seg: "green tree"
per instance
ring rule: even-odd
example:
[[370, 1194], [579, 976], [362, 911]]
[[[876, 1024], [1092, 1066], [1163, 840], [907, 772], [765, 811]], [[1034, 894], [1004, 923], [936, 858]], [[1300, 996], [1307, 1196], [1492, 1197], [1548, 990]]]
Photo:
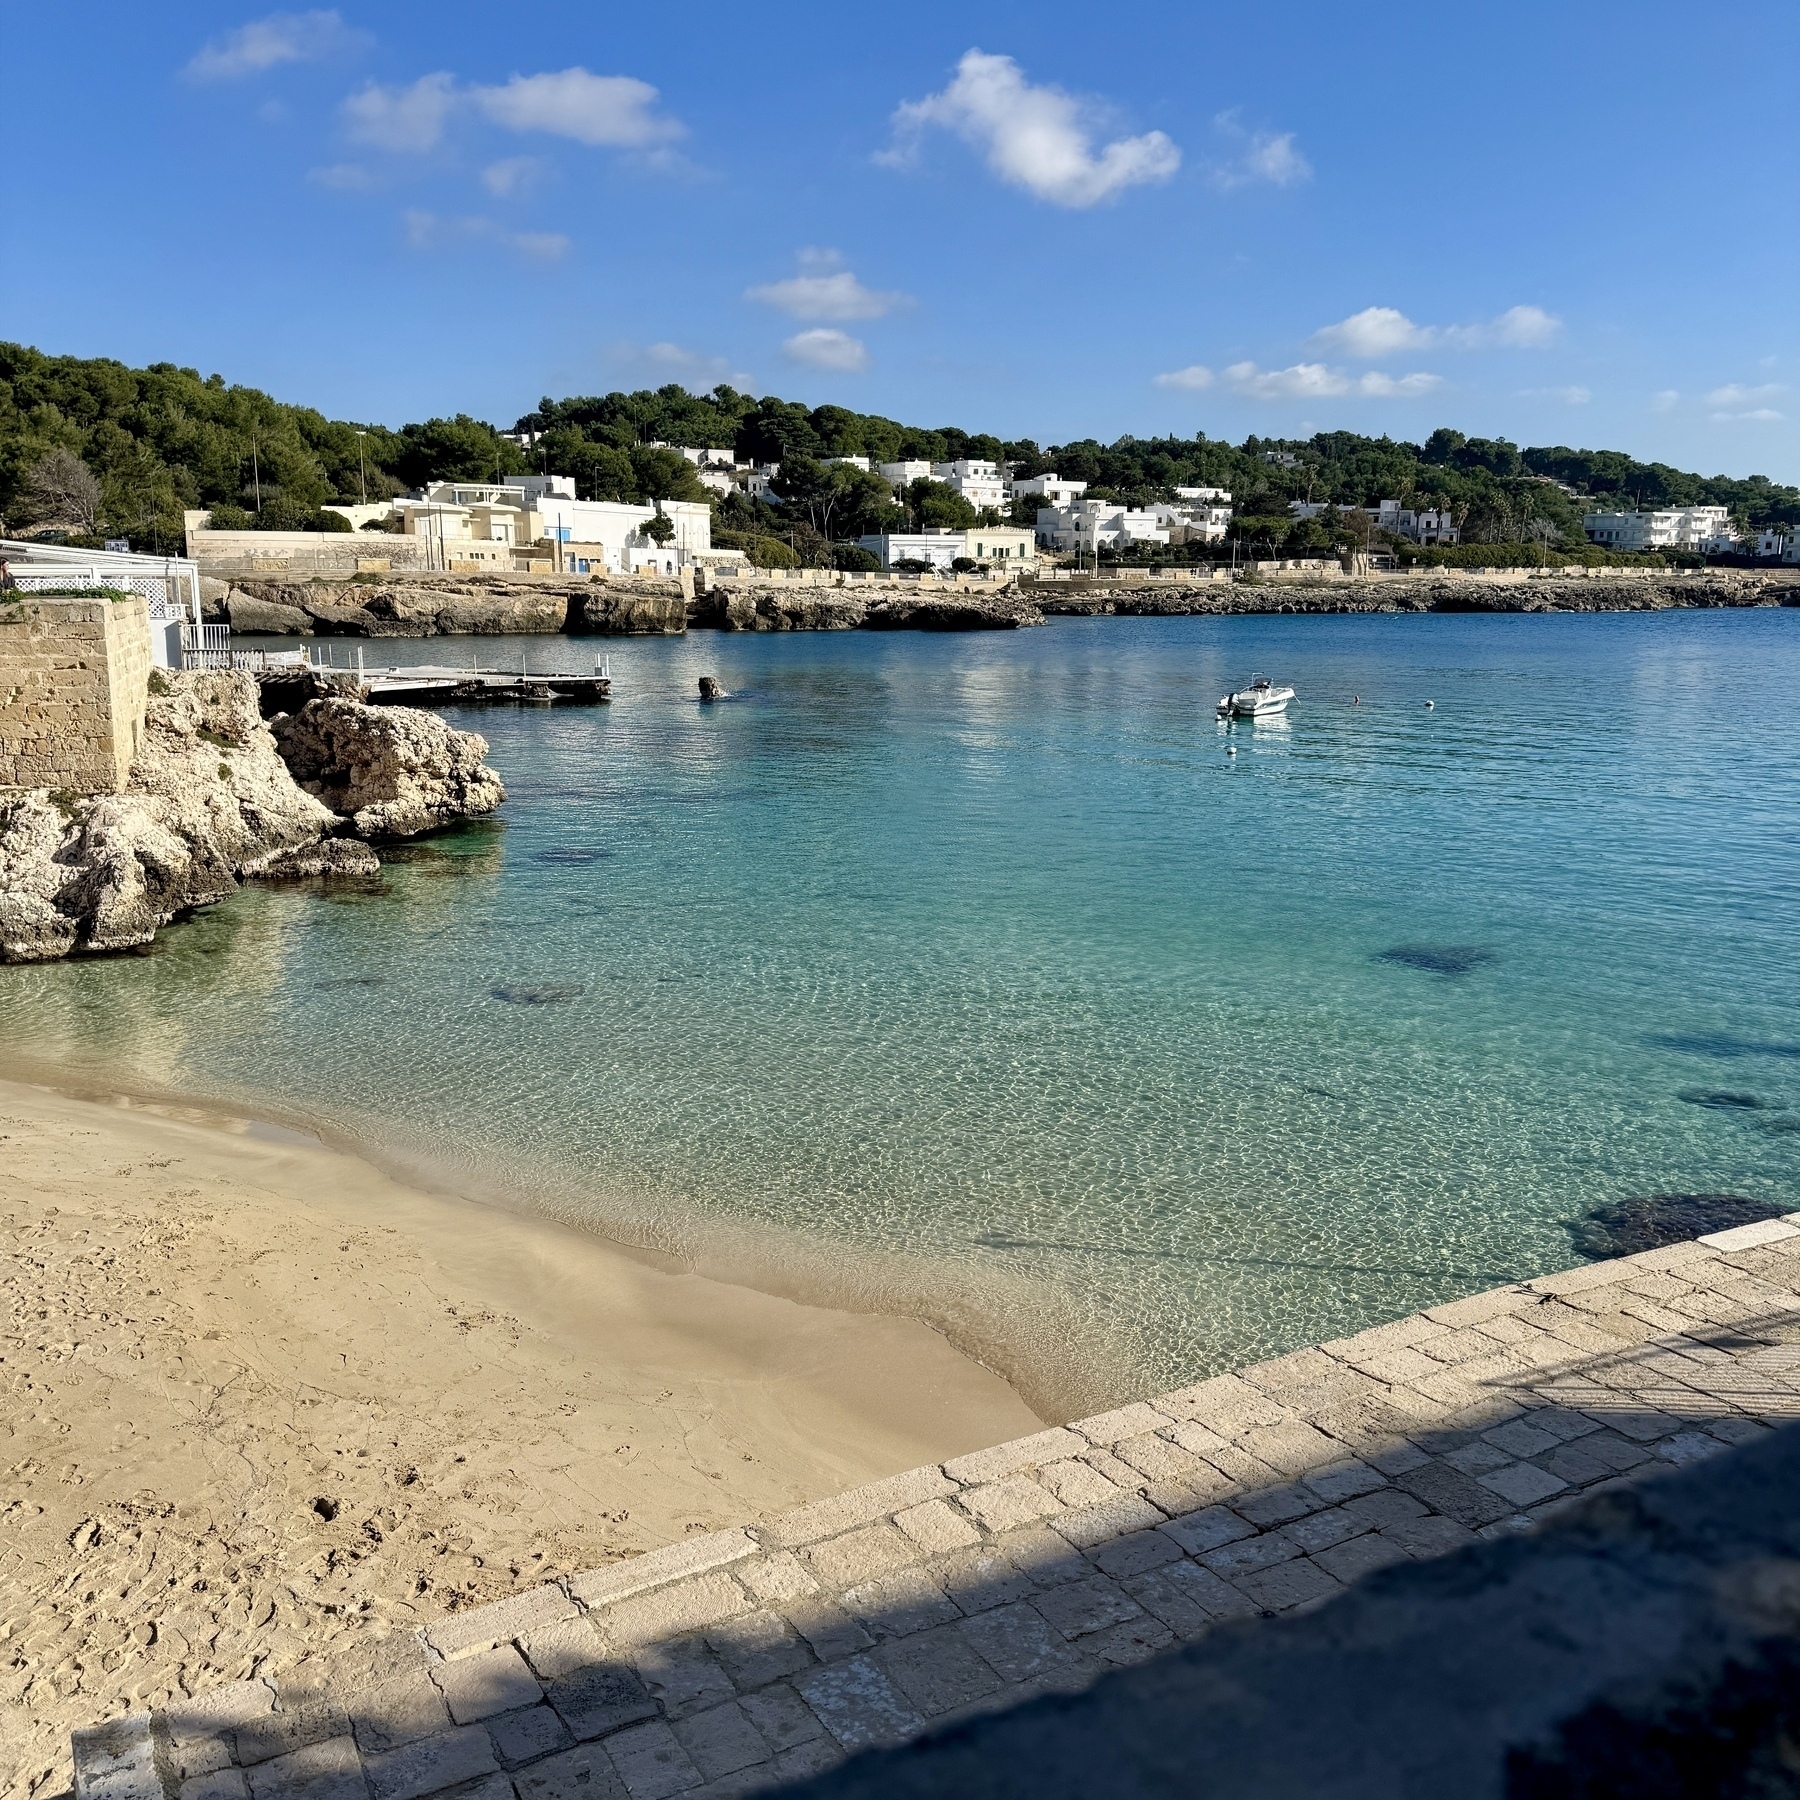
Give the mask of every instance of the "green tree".
[[977, 509], [949, 484], [922, 477], [911, 483], [907, 490], [907, 507], [915, 528], [920, 531], [969, 529], [978, 523]]

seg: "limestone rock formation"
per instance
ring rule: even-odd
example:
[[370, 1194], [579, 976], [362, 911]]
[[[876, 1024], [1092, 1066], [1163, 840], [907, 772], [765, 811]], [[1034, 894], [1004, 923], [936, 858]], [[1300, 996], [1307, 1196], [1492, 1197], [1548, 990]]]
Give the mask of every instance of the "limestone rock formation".
[[869, 608], [863, 625], [869, 629], [912, 629], [957, 631], [1016, 628], [1044, 624], [1044, 612], [1011, 587], [989, 592], [958, 590], [939, 595], [925, 592], [903, 594], [885, 598]]
[[455, 730], [434, 714], [409, 708], [377, 708], [342, 699], [313, 699], [298, 712], [275, 720], [272, 727], [279, 750], [300, 786], [336, 812], [346, 815], [356, 835], [367, 838], [408, 837], [464, 818], [491, 813], [506, 797], [503, 783], [484, 761], [488, 746], [480, 735]]
[[567, 611], [567, 631], [577, 634], [634, 635], [678, 635], [686, 632], [688, 602], [679, 581], [635, 578], [629, 581], [591, 582], [586, 589], [570, 596]]
[[41, 961], [81, 951], [117, 950], [148, 942], [163, 923], [233, 893], [241, 876], [256, 871], [285, 850], [313, 844], [338, 821], [328, 808], [296, 786], [259, 715], [256, 682], [245, 673], [197, 672], [159, 679], [150, 698], [142, 741], [126, 792], [89, 799], [31, 789], [0, 801], [0, 960]]
[[283, 851], [255, 873], [260, 879], [275, 880], [322, 878], [367, 878], [379, 875], [381, 864], [376, 854], [367, 844], [355, 838], [328, 838], [313, 845]]

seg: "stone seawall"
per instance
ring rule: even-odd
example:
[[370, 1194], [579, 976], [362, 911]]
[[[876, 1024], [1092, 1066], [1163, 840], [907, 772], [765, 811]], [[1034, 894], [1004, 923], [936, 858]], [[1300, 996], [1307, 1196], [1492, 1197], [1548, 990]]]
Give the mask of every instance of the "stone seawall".
[[1587, 1497], [1719, 1454], [1800, 1415], [1800, 1213], [1494, 1290], [1029, 1437], [823, 1499], [750, 1527], [711, 1533], [399, 1633], [377, 1632], [277, 1680], [258, 1676], [74, 1735], [78, 1800], [551, 1800], [726, 1800], [832, 1768], [850, 1755], [1050, 1694], [1082, 1691], [1107, 1672], [1204, 1639], [1224, 1622], [1302, 1613], [1328, 1603], [1369, 1572], [1531, 1529]]
[[41, 788], [84, 796], [117, 792], [125, 788], [144, 726], [151, 663], [151, 641], [146, 600], [134, 595], [118, 599], [39, 597], [14, 592], [0, 595], [0, 787]]

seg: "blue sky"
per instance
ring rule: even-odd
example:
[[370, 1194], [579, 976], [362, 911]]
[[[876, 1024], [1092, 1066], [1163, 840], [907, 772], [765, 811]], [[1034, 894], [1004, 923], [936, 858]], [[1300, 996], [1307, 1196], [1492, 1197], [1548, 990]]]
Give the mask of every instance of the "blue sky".
[[32, 180], [9, 183], [0, 334], [54, 352], [189, 364], [343, 416], [397, 423], [461, 409], [508, 424], [542, 395], [712, 381], [1040, 441], [1201, 430], [1230, 439], [1344, 428], [1418, 438], [1440, 423], [1521, 442], [1620, 448], [1695, 469], [1800, 480], [1800, 240], [1792, 210], [1800, 153], [1800, 10], [1789, 1], [1692, 11], [1661, 3], [1259, 8], [1115, 4], [687, 7], [343, 3], [333, 9], [105, 3], [41, 9], [3, 0], [11, 142], [35, 144]]

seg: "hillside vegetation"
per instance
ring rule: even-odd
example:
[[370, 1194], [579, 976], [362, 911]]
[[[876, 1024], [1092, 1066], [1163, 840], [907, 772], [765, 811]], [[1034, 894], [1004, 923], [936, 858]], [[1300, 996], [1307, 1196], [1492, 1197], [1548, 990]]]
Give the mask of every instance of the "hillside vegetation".
[[1233, 491], [1241, 525], [1259, 520], [1271, 537], [1290, 529], [1286, 502], [1297, 498], [1356, 508], [1387, 498], [1455, 510], [1468, 542], [1580, 542], [1582, 502], [1565, 487], [1607, 505], [1723, 504], [1747, 524], [1800, 523], [1800, 489], [1756, 477], [1703, 476], [1609, 451], [1515, 445], [1440, 428], [1421, 445], [1336, 431], [1301, 440], [1123, 439], [1044, 446], [946, 426], [923, 428], [835, 406], [813, 407], [719, 387], [700, 397], [674, 384], [655, 390], [544, 401], [513, 428], [545, 435], [527, 454], [488, 423], [460, 414], [393, 428], [338, 420], [167, 362], [135, 370], [113, 360], [51, 357], [24, 346], [0, 344], [0, 517], [5, 533], [58, 526], [77, 538], [122, 535], [144, 550], [178, 549], [184, 508], [214, 507], [224, 522], [287, 528], [340, 529], [320, 503], [382, 498], [432, 479], [488, 479], [537, 467], [574, 475], [583, 498], [634, 500], [713, 498], [663, 443], [731, 448], [740, 459], [788, 464], [790, 506], [781, 511], [735, 499], [722, 503], [722, 534], [787, 529], [802, 515], [814, 540], [931, 515], [932, 495], [912, 495], [904, 512], [874, 483], [831, 489], [817, 478], [821, 459], [865, 455], [873, 460], [990, 458], [1086, 481], [1098, 495], [1136, 501], [1170, 497], [1174, 486], [1217, 486]]

